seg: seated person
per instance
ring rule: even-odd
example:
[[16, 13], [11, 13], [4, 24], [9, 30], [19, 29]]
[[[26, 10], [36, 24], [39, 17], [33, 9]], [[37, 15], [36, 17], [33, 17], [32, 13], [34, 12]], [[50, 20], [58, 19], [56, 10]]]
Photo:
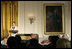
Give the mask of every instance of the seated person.
[[7, 39], [9, 38], [9, 34], [7, 33], [5, 33], [4, 38], [5, 39], [1, 40], [1, 44], [4, 45], [8, 46], [7, 45]]
[[61, 37], [68, 40], [69, 40], [69, 35], [67, 34], [65, 34]]
[[41, 45], [39, 44], [37, 39], [30, 39], [27, 43], [26, 48], [41, 48]]
[[12, 36], [8, 38], [7, 43], [8, 48], [20, 48], [19, 44], [20, 44], [19, 40], [20, 41], [17, 37]]
[[56, 48], [71, 48], [71, 42], [69, 40], [62, 38], [60, 39], [58, 39], [56, 43]]
[[37, 36], [36, 34], [32, 34], [30, 38], [31, 39], [35, 38], [36, 40]]
[[40, 43], [46, 43], [48, 44], [42, 46], [45, 48], [55, 48], [56, 46], [56, 41], [60, 38], [57, 36], [49, 36], [48, 40], [46, 40]]

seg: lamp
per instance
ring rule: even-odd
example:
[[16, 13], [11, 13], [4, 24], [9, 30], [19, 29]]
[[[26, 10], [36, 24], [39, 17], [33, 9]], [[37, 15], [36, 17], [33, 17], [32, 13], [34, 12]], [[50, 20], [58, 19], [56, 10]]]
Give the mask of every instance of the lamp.
[[33, 23], [35, 18], [33, 17], [35, 16], [31, 16], [29, 17], [30, 23], [31, 25]]

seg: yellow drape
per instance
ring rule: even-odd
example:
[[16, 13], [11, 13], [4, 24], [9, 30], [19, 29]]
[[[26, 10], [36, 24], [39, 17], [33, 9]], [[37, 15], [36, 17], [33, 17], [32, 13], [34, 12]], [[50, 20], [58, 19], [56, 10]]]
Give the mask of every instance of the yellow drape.
[[10, 32], [9, 31], [12, 25], [12, 22], [15, 21], [17, 26], [18, 24], [18, 2], [16, 1], [1, 1], [1, 39], [4, 38], [4, 34], [7, 33], [8, 33], [10, 37]]

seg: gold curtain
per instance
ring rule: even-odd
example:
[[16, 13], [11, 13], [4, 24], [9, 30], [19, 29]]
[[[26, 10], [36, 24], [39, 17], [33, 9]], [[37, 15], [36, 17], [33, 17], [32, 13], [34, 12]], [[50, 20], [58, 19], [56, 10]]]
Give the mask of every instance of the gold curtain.
[[15, 21], [17, 26], [18, 24], [18, 2], [16, 1], [1, 1], [1, 39], [4, 38], [5, 33], [8, 33], [10, 37], [10, 32], [9, 31], [12, 25], [12, 22]]

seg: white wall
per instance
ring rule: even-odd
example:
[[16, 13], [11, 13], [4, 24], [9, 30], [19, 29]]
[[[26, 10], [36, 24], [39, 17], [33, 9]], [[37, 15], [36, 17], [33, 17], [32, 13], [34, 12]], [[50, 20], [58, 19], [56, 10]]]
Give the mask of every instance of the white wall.
[[[67, 1], [18, 1], [18, 20], [19, 34], [21, 33], [24, 34], [32, 34], [30, 33], [38, 34], [41, 40], [42, 39], [43, 39], [47, 37], [47, 39], [49, 35], [44, 35], [44, 17], [43, 13], [44, 15], [43, 10], [43, 4], [46, 3], [64, 3], [65, 5], [65, 33], [66, 33], [70, 34], [68, 35], [71, 36], [71, 2]], [[36, 19], [35, 19], [34, 23], [30, 24], [29, 18], [29, 14], [33, 14], [34, 15]]]

